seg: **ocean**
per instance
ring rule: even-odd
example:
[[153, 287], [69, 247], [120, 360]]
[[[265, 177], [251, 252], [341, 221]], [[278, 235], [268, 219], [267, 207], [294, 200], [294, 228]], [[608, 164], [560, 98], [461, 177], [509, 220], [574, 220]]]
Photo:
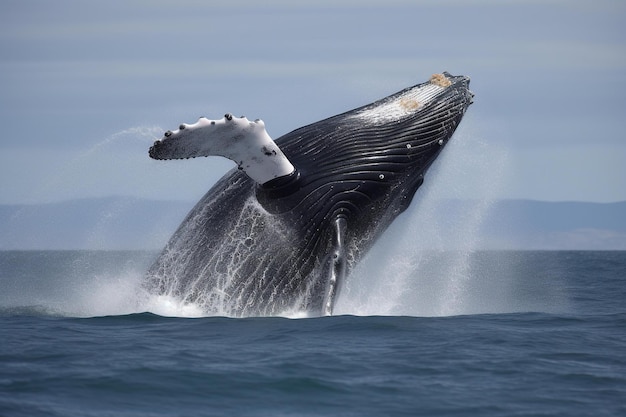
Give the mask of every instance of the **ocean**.
[[194, 306], [177, 305], [176, 301], [138, 295], [138, 283], [157, 253], [128, 251], [0, 251], [0, 416], [532, 416], [626, 416], [626, 252], [518, 251], [427, 252], [402, 268], [391, 265], [359, 271], [341, 292], [336, 316], [315, 318], [301, 316], [232, 318], [203, 316]]

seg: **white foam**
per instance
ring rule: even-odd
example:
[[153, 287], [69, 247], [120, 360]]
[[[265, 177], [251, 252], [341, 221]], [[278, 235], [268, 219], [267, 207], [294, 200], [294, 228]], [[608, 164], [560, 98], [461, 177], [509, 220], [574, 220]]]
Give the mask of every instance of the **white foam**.
[[145, 311], [166, 317], [177, 317], [194, 318], [207, 316], [206, 314], [199, 305], [182, 301], [173, 297], [165, 295], [153, 295], [149, 297], [144, 305]]
[[195, 304], [182, 301], [171, 296], [148, 294], [141, 286], [144, 275], [144, 271], [133, 271], [119, 274], [115, 276], [97, 275], [92, 277], [84, 276], [84, 284], [79, 288], [75, 288], [72, 293], [59, 303], [52, 302], [50, 308], [62, 315], [84, 317], [112, 316], [134, 314], [148, 312], [166, 317], [178, 317], [193, 318], [206, 316], [202, 308]]

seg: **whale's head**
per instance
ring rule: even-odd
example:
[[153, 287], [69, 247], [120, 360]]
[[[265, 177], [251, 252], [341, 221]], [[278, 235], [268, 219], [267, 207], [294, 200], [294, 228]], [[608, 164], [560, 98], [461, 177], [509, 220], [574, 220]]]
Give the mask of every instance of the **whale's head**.
[[263, 185], [264, 192], [258, 195], [270, 210], [284, 210], [291, 206], [283, 201], [272, 204], [275, 199], [292, 200], [294, 205], [308, 199], [312, 205], [329, 200], [336, 201], [321, 212], [343, 210], [351, 212], [367, 210], [374, 202], [380, 206], [393, 206], [392, 210], [397, 213], [405, 209], [422, 182], [426, 171], [448, 142], [473, 100], [474, 95], [469, 89], [469, 78], [465, 76], [454, 76], [446, 72], [432, 76], [428, 81], [406, 89], [370, 104], [298, 129], [276, 140], [277, 144], [296, 168], [296, 172], [290, 176], [278, 178]]

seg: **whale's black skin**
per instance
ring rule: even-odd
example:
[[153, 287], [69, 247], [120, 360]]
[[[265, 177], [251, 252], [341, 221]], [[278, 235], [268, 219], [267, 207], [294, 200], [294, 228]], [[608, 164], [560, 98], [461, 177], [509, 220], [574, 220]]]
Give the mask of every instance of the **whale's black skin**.
[[[220, 179], [193, 208], [148, 272], [146, 286], [152, 292], [171, 295], [199, 304], [207, 313], [232, 316], [273, 315], [303, 310], [312, 315], [332, 313], [332, 305], [342, 280], [391, 222], [405, 209], [424, 180], [425, 172], [446, 145], [472, 101], [468, 77], [445, 74], [449, 84], [443, 92], [417, 110], [396, 117], [376, 118], [379, 108], [384, 114], [387, 105], [399, 99], [415, 86], [363, 107], [296, 129], [274, 141], [296, 168], [296, 172], [259, 185], [237, 168]], [[409, 108], [420, 103], [404, 103]]]

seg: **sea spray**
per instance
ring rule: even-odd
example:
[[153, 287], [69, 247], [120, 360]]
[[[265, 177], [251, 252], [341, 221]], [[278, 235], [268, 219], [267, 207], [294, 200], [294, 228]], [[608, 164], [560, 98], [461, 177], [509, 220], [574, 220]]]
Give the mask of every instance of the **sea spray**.
[[[488, 300], [472, 298], [468, 290], [472, 285], [474, 271], [471, 264], [472, 256], [481, 246], [480, 226], [488, 216], [495, 195], [501, 185], [506, 167], [507, 151], [501, 147], [495, 146], [480, 138], [459, 131], [446, 150], [430, 169], [425, 184], [418, 192], [410, 208], [396, 220], [349, 277], [337, 306], [338, 314], [445, 316], [491, 309]], [[483, 177], [484, 181], [473, 183], [474, 198], [468, 200], [465, 190], [458, 184], [467, 184], [467, 177]]]
[[[267, 292], [265, 301], [270, 309], [275, 299], [279, 299], [282, 294], [276, 290], [276, 280], [281, 278], [273, 267], [260, 269], [275, 260], [279, 263], [289, 258], [288, 251], [298, 250], [293, 234], [289, 232], [279, 218], [268, 213], [254, 197], [248, 197], [237, 216], [227, 219], [220, 216], [220, 225], [229, 232], [224, 238], [212, 244], [205, 236], [208, 221], [213, 221], [206, 213], [214, 213], [222, 207], [220, 199], [201, 200], [182, 223], [146, 275], [144, 288], [151, 294], [164, 295], [179, 302], [197, 304], [207, 315], [224, 316], [274, 315], [284, 310], [287, 315], [295, 314], [305, 305], [315, 283], [303, 282], [297, 274], [284, 276], [291, 287], [298, 288], [297, 294], [289, 304], [268, 312], [257, 310], [250, 303], [260, 291]], [[261, 272], [257, 275], [250, 275], [242, 266], [254, 264]], [[239, 184], [234, 181], [222, 193], [236, 192]], [[262, 252], [249, 251], [250, 246], [254, 244], [267, 248]]]
[[[55, 164], [38, 183], [25, 193], [24, 202], [29, 203], [56, 202], [79, 198], [108, 197], [114, 195], [130, 195], [140, 198], [194, 201], [200, 198], [210, 186], [235, 165], [230, 161], [220, 158], [190, 160], [183, 164], [164, 164], [155, 162], [148, 157], [146, 149], [157, 138], [163, 134], [163, 128], [156, 126], [135, 126], [112, 134], [78, 151], [53, 151], [48, 158], [54, 159]], [[90, 143], [90, 138], [84, 138], [85, 143]]]
[[[126, 185], [142, 180], [135, 175], [131, 175], [137, 165], [142, 165], [142, 161], [146, 159], [144, 149], [147, 143], [152, 141], [162, 129], [158, 127], [138, 126], [117, 132], [105, 138], [78, 152], [68, 152], [61, 155], [66, 160], [56, 171], [50, 172], [43, 178], [39, 186], [32, 190], [30, 200], [38, 202], [45, 201], [60, 201], [75, 198], [96, 197], [125, 194], [119, 189], [120, 185]], [[117, 185], [117, 190], [112, 186]]]

